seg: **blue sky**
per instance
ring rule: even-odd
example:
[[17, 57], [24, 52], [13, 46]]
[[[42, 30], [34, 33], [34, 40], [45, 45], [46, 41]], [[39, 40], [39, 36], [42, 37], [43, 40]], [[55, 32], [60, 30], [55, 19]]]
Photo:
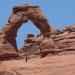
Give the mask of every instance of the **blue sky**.
[[[0, 28], [2, 28], [4, 26], [12, 12], [12, 9], [14, 5], [29, 4], [35, 4], [39, 5], [41, 10], [43, 11], [45, 15], [48, 19], [50, 24], [55, 27], [61, 29], [62, 29], [66, 26], [70, 25], [75, 24], [75, 0], [0, 0]], [[35, 27], [31, 21], [30, 21], [27, 23], [22, 25], [18, 31], [17, 34], [17, 39], [16, 37], [17, 41], [17, 45], [19, 49], [20, 48], [23, 47], [24, 39], [25, 39], [27, 34], [30, 33], [34, 33], [36, 35], [40, 33], [38, 29]]]

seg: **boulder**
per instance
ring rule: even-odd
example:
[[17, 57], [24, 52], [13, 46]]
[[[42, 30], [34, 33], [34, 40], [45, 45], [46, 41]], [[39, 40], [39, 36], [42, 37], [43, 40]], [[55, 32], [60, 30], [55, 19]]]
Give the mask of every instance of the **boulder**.
[[40, 47], [42, 50], [45, 49], [49, 49], [54, 47], [53, 44], [53, 42], [51, 38], [46, 38], [41, 42]]

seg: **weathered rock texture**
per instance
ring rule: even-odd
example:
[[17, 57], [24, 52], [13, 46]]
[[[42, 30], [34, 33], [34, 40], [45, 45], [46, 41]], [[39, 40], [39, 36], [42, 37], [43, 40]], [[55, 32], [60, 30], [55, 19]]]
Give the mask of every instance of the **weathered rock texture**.
[[39, 8], [39, 6], [33, 5], [23, 5], [21, 6], [16, 6], [13, 8], [13, 12], [9, 19], [7, 23], [0, 34], [0, 57], [2, 58], [3, 57], [18, 56], [17, 51], [16, 40], [17, 32], [20, 27], [23, 23], [25, 23], [29, 20], [31, 20], [34, 24], [41, 32], [45, 37], [46, 35], [49, 36], [46, 34], [50, 33], [50, 26], [48, 22], [48, 21]]

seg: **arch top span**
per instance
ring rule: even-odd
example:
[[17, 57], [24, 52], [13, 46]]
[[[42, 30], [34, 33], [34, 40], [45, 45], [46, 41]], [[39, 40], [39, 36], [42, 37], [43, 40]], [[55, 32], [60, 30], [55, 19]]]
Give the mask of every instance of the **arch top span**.
[[31, 9], [36, 8], [40, 8], [38, 7], [40, 6], [36, 5], [31, 4], [33, 5], [27, 4], [23, 4], [25, 5], [21, 5], [15, 6], [13, 8], [13, 12], [15, 13], [19, 11], [27, 12], [26, 11], [28, 10], [26, 9], [33, 8]]
[[27, 4], [23, 5], [19, 6], [21, 5], [18, 6], [14, 6], [13, 11], [13, 13], [22, 12], [23, 12], [25, 16], [27, 16], [29, 20], [31, 20], [34, 24], [41, 32], [41, 33], [45, 34], [46, 33], [50, 33], [50, 25], [47, 19], [44, 15], [42, 11], [41, 11], [39, 6], [38, 5], [34, 5]]
[[10, 17], [8, 21], [8, 22], [4, 28], [4, 30], [8, 36], [8, 33], [10, 35], [9, 31], [10, 32], [12, 32], [11, 36], [12, 35], [16, 35], [17, 31], [22, 24], [23, 23], [25, 23], [29, 20], [31, 20], [35, 26], [39, 29], [42, 34], [45, 35], [48, 33], [50, 33], [50, 26], [47, 19], [42, 12], [39, 7], [40, 6], [35, 5], [31, 5], [25, 4], [27, 5], [23, 5], [15, 6], [13, 8], [13, 13]]

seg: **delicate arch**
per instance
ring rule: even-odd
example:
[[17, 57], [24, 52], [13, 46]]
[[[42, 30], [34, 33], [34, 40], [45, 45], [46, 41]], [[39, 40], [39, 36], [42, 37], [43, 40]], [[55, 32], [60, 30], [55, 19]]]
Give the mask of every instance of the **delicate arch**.
[[[28, 22], [28, 20], [31, 20], [34, 24], [41, 32], [42, 34], [46, 36], [48, 32], [49, 34], [50, 32], [50, 26], [48, 22], [48, 21], [39, 8], [39, 6], [33, 5], [24, 5], [20, 6], [15, 6], [13, 9], [13, 13], [10, 17], [7, 24], [5, 26], [2, 31], [3, 31], [4, 36], [4, 40], [5, 38], [6, 40], [11, 47], [9, 48], [10, 52], [12, 47], [12, 50], [16, 51], [15, 50], [17, 51], [16, 40], [16, 36], [18, 35], [16, 35], [18, 30], [22, 24]], [[3, 44], [6, 46], [7, 49], [9, 47], [5, 44]]]

